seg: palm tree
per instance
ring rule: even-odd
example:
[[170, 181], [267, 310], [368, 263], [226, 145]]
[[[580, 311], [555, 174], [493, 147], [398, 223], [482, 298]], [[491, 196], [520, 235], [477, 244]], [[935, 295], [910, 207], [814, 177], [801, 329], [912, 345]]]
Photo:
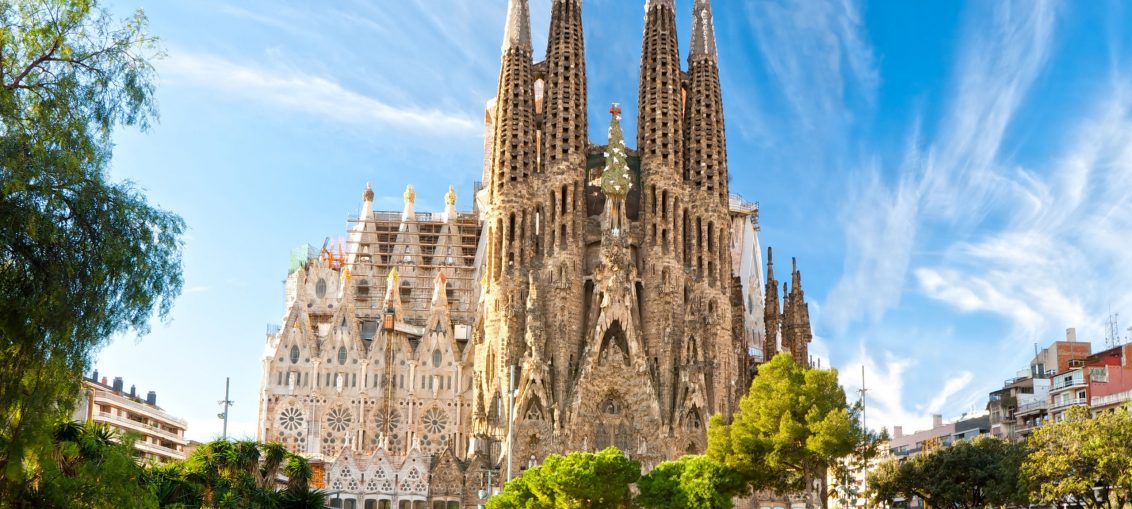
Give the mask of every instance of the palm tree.
[[295, 489], [307, 487], [313, 475], [313, 470], [308, 462], [299, 455], [289, 454], [283, 470], [284, 475], [288, 478], [288, 489]]
[[283, 445], [277, 442], [270, 442], [262, 446], [262, 462], [259, 467], [259, 484], [261, 488], [273, 488], [276, 479], [282, 468], [284, 463], [287, 459], [289, 453]]
[[326, 493], [318, 489], [312, 490], [307, 487], [301, 487], [299, 488], [288, 488], [280, 492], [279, 509], [321, 509], [325, 507], [326, 501]]

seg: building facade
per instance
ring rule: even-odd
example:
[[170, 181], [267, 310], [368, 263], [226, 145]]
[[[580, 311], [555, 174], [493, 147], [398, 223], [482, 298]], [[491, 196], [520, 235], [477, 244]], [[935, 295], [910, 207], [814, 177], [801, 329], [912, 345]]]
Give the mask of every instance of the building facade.
[[[757, 362], [781, 350], [806, 363], [811, 333], [799, 272], [795, 269], [780, 305], [772, 272], [763, 275], [758, 236], [758, 206], [730, 194], [718, 63], [710, 1], [696, 0], [687, 72], [681, 67], [674, 0], [647, 0], [635, 150], [626, 145], [620, 126], [620, 108], [614, 104], [605, 144], [590, 141], [581, 0], [554, 0], [545, 61], [534, 62], [527, 0], [509, 0], [497, 97], [485, 109], [485, 171], [470, 212], [458, 212], [456, 192], [450, 188], [443, 214], [415, 213], [415, 194], [410, 186], [401, 213], [375, 212], [370, 187], [344, 241], [294, 252], [282, 325], [269, 331], [263, 365], [258, 439], [279, 442], [321, 464], [326, 488], [344, 507], [397, 509], [475, 507], [511, 470], [513, 475], [553, 454], [617, 447], [649, 469], [661, 461], [705, 450], [707, 417], [718, 413], [728, 418], [749, 386]], [[764, 283], [776, 296], [764, 300]]]
[[116, 376], [109, 385], [106, 378], [99, 379], [96, 370], [91, 377], [82, 381], [82, 388], [72, 419], [76, 421], [104, 424], [118, 431], [135, 435], [135, 452], [139, 460], [145, 462], [152, 461], [161, 462], [186, 459], [189, 442], [184, 435], [188, 425], [185, 420], [172, 416], [156, 405], [156, 393], [150, 390], [144, 399], [137, 396], [135, 387], [131, 385], [128, 391], [124, 388], [123, 378]]

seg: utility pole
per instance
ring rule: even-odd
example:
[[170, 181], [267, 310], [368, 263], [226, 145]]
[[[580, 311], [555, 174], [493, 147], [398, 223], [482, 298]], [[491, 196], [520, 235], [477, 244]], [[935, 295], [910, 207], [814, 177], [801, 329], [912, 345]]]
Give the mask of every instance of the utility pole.
[[513, 436], [514, 407], [515, 391], [515, 364], [510, 365], [509, 388], [508, 421], [507, 450], [507, 483], [512, 479], [512, 468]]
[[230, 400], [230, 377], [226, 377], [224, 400], [218, 401], [218, 404], [223, 405], [223, 412], [217, 415], [223, 420], [223, 427], [222, 438], [227, 441], [227, 431], [229, 408], [230, 406], [234, 405], [234, 401]]
[[858, 390], [861, 403], [862, 415], [862, 428], [865, 432], [867, 437], [866, 408], [866, 396], [867, 390], [865, 380], [865, 367], [862, 363], [861, 370], [861, 385], [859, 391]]

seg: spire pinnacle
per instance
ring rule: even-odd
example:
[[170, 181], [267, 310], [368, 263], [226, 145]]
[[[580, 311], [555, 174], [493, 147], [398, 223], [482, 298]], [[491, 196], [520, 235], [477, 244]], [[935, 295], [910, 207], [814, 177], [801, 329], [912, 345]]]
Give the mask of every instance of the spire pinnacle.
[[601, 186], [605, 195], [612, 197], [624, 198], [628, 193], [632, 185], [627, 158], [626, 148], [620, 123], [621, 107], [615, 102], [610, 109], [611, 117], [611, 122], [609, 130], [609, 141], [606, 151], [606, 165], [601, 178]]
[[363, 194], [363, 200], [367, 202], [372, 202], [374, 198], [374, 192], [370, 182], [367, 182], [366, 185], [365, 190]]
[[505, 53], [512, 48], [531, 49], [530, 13], [528, 0], [509, 0], [507, 19], [505, 27], [505, 32], [502, 50]]
[[710, 0], [696, 0], [693, 15], [693, 28], [691, 40], [691, 48], [688, 59], [705, 58], [715, 59], [717, 52], [714, 24]]
[[650, 10], [655, 7], [665, 6], [672, 10], [675, 10], [674, 0], [646, 0], [646, 4], [645, 8], [646, 12]]

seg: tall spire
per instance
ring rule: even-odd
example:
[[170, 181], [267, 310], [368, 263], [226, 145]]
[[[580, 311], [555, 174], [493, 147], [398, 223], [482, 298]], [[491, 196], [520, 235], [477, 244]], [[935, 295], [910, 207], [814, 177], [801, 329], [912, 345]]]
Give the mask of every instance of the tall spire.
[[726, 150], [723, 109], [717, 57], [714, 26], [710, 0], [696, 0], [693, 16], [692, 41], [688, 59], [690, 80], [686, 103], [685, 126], [685, 156], [684, 179], [696, 188], [706, 190], [719, 197], [721, 204], [727, 206], [728, 192]]
[[536, 160], [532, 63], [532, 52], [530, 40], [530, 18], [527, 0], [510, 0], [503, 47], [503, 54], [495, 106], [496, 110], [492, 137], [494, 144], [492, 155], [492, 197], [496, 195], [512, 182], [524, 181], [531, 173]]
[[546, 72], [542, 162], [547, 170], [552, 171], [562, 163], [567, 163], [566, 171], [578, 175], [585, 174], [579, 166], [585, 164], [585, 152], [587, 145], [587, 89], [584, 42], [582, 19], [582, 0], [554, 0], [546, 56]]
[[682, 103], [682, 75], [673, 0], [647, 0], [645, 26], [643, 38], [639, 91], [638, 149], [642, 159], [642, 177], [646, 178], [664, 168], [675, 171], [678, 179], [683, 154]]
[[778, 283], [774, 276], [773, 265], [773, 255], [772, 248], [768, 247], [767, 253], [768, 265], [764, 301], [764, 324], [765, 332], [762, 346], [764, 361], [769, 362], [773, 356], [777, 353], [778, 337], [780, 329], [781, 315], [779, 303]]
[[513, 48], [531, 49], [531, 40], [530, 17], [529, 5], [527, 0], [509, 0], [508, 12], [502, 49], [504, 53]]
[[717, 53], [714, 24], [711, 6], [711, 0], [696, 0], [693, 15], [693, 26], [689, 59], [693, 60], [705, 57], [715, 59]]

